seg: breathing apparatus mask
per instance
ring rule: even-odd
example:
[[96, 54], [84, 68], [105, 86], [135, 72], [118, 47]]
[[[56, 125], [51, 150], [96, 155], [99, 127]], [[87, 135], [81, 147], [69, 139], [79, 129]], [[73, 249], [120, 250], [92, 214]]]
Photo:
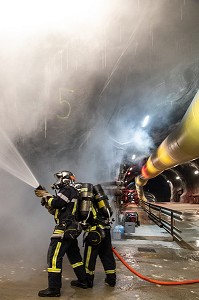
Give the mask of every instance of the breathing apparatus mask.
[[74, 174], [72, 172], [68, 171], [61, 171], [54, 174], [55, 179], [56, 177], [56, 182], [52, 185], [51, 186], [51, 187], [53, 190], [56, 189], [58, 190], [64, 187], [65, 186], [74, 186], [75, 182], [76, 179]]

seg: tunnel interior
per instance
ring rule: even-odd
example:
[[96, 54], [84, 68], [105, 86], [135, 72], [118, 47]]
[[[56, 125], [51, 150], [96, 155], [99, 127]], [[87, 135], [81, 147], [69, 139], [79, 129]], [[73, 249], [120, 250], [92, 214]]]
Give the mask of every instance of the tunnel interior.
[[[177, 127], [198, 90], [199, 82], [199, 24], [198, 19], [199, 1], [191, 0], [170, 0], [157, 1], [153, 0], [67, 1], [23, 1], [2, 1], [0, 24], [1, 57], [0, 66], [0, 86], [1, 90], [0, 113], [0, 149], [1, 201], [0, 218], [1, 260], [24, 261], [31, 273], [32, 261], [36, 268], [46, 260], [46, 251], [54, 220], [46, 212], [35, 197], [34, 188], [40, 184], [52, 193], [51, 186], [54, 182], [54, 173], [64, 169], [72, 171], [79, 182], [90, 182], [94, 184], [111, 182], [111, 195], [116, 198], [115, 189], [120, 196], [126, 183], [135, 190], [134, 178], [140, 175], [142, 167], [150, 155], [171, 132]], [[192, 171], [198, 171], [198, 161], [196, 166], [190, 163], [163, 172], [156, 178], [150, 179], [144, 187], [145, 191], [154, 194], [158, 202], [176, 202], [199, 203], [199, 176]], [[123, 181], [125, 173], [131, 166], [133, 172]], [[142, 125], [146, 115], [149, 121], [147, 125]]]
[[150, 179], [144, 187], [144, 191], [152, 193], [155, 197], [157, 202], [169, 202], [170, 200], [171, 195], [171, 191], [170, 187], [168, 183], [163, 176], [160, 175], [155, 178], [151, 179]]

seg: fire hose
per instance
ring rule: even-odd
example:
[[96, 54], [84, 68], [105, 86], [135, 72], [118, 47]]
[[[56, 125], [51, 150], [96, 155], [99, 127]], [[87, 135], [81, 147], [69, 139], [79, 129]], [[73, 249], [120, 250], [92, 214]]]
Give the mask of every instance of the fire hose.
[[116, 249], [112, 247], [112, 250], [113, 252], [116, 256], [127, 268], [128, 269], [134, 274], [140, 278], [144, 280], [155, 284], [162, 285], [181, 285], [188, 284], [199, 283], [199, 279], [191, 280], [173, 281], [161, 281], [153, 279], [151, 279], [141, 274], [134, 269], [128, 264], [127, 263], [122, 257], [116, 250]]

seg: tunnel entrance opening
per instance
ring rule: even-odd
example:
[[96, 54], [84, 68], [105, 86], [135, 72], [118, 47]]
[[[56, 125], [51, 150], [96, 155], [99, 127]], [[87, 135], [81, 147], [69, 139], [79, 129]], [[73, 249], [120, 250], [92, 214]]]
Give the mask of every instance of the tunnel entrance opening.
[[170, 202], [171, 192], [169, 184], [167, 182], [164, 177], [160, 176], [157, 176], [157, 177], [150, 179], [144, 187], [144, 191], [152, 193], [155, 197], [157, 202]]

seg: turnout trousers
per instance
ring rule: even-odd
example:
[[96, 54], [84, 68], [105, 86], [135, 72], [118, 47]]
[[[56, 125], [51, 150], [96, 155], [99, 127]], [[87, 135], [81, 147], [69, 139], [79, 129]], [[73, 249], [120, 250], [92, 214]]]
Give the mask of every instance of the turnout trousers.
[[62, 264], [64, 255], [66, 254], [73, 269], [79, 281], [87, 282], [86, 281], [86, 275], [85, 270], [79, 248], [77, 239], [71, 239], [51, 238], [51, 242], [49, 246], [47, 258], [48, 268], [48, 280], [49, 288], [61, 288], [62, 286]]
[[85, 240], [84, 261], [87, 278], [87, 281], [90, 286], [93, 286], [95, 268], [96, 264], [97, 257], [99, 254], [99, 257], [102, 263], [106, 276], [106, 280], [110, 283], [114, 285], [116, 282], [116, 264], [112, 250], [111, 238], [110, 233], [110, 229], [104, 229], [105, 231], [105, 237], [101, 242], [100, 244], [96, 245], [89, 245], [89, 243]]

